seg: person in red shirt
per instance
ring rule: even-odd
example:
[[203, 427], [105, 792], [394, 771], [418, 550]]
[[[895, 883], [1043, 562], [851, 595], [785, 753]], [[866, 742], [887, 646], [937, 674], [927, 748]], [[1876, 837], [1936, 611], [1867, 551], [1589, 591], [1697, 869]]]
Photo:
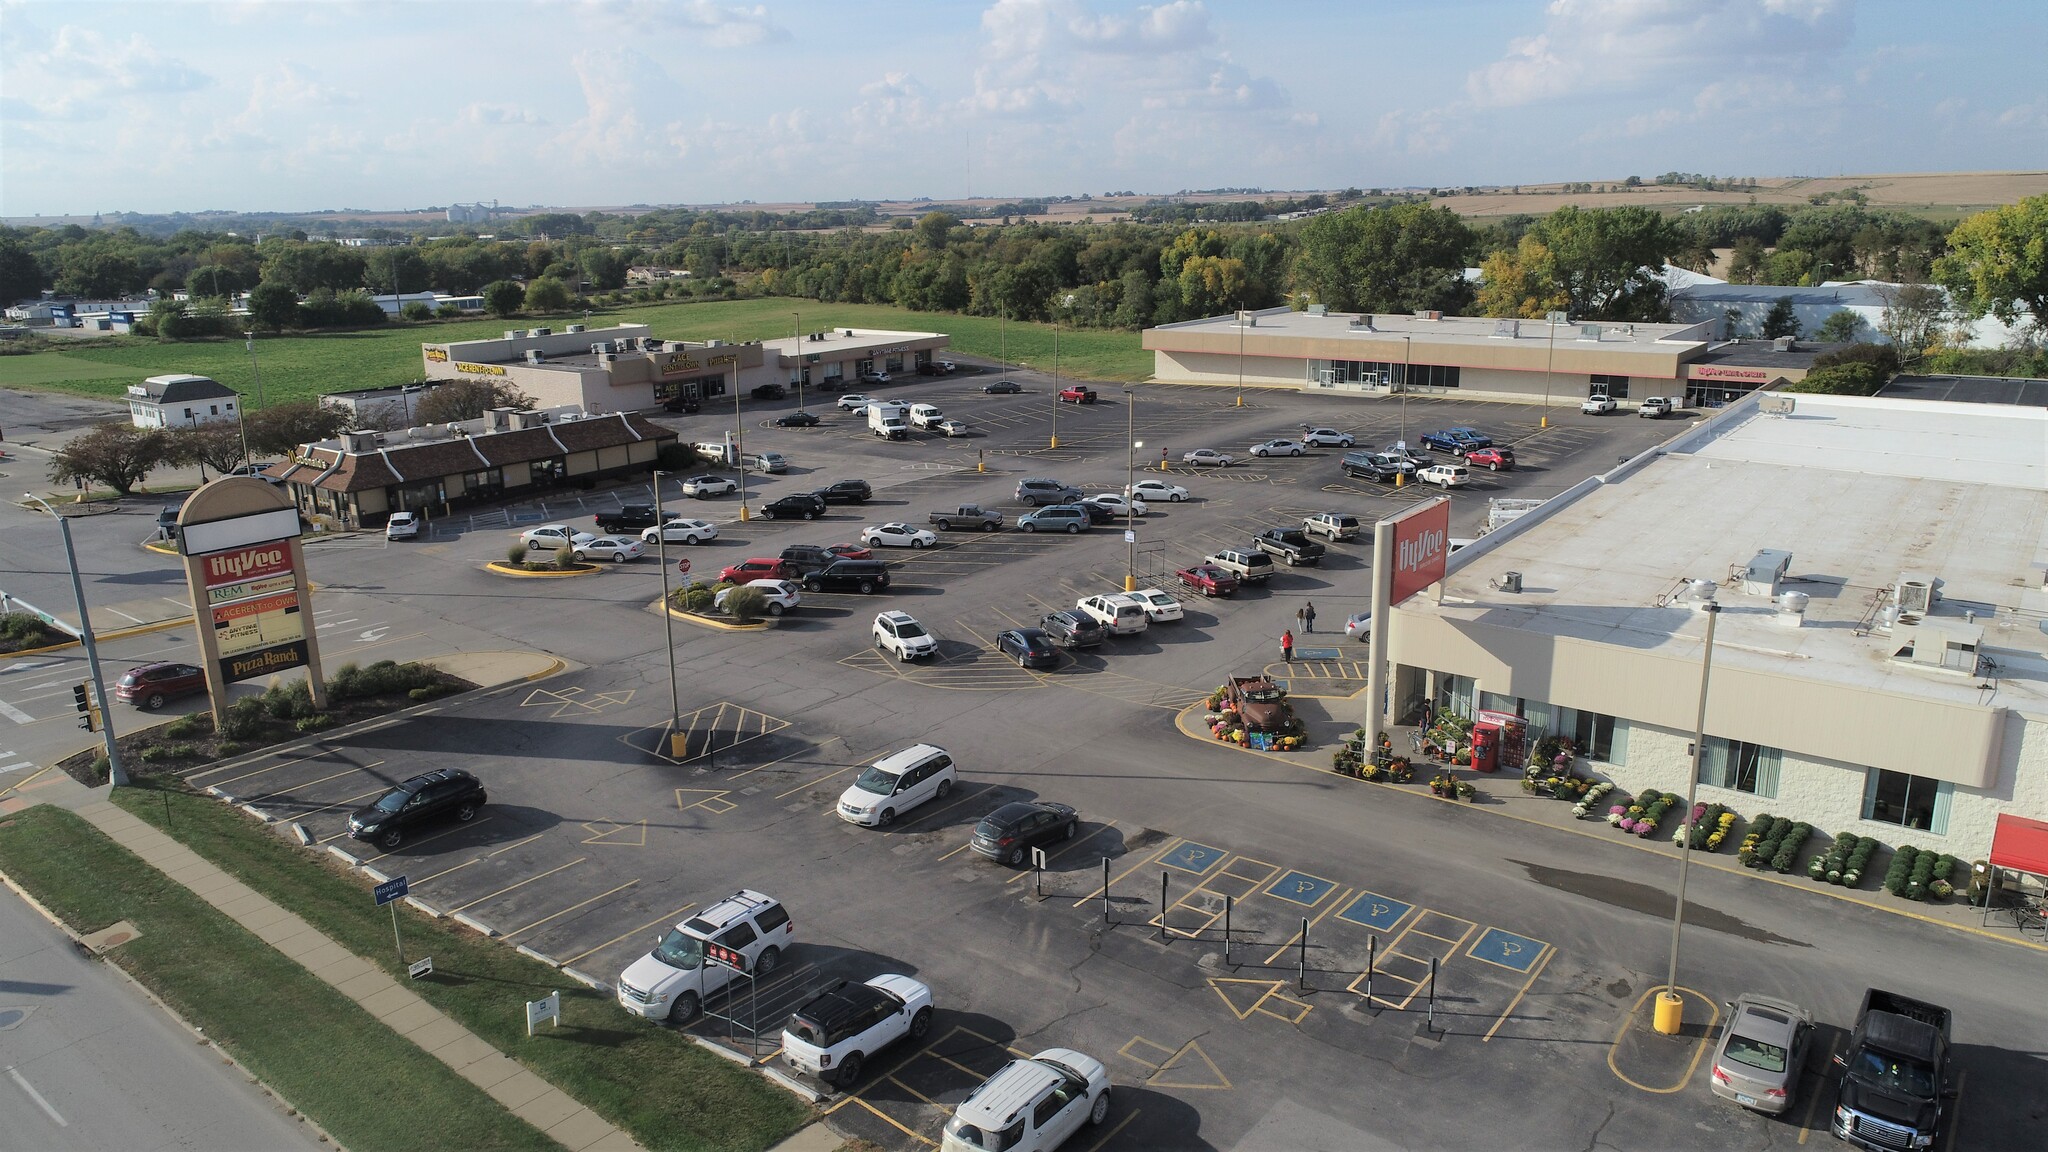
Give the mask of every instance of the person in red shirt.
[[1294, 638], [1291, 630], [1285, 630], [1281, 638], [1280, 644], [1284, 662], [1291, 664], [1294, 645]]

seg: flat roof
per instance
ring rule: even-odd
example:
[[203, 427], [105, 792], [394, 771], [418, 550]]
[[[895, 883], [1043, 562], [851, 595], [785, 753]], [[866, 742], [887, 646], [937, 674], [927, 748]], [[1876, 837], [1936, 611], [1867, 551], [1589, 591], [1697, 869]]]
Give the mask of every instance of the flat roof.
[[[1673, 442], [1594, 480], [1586, 492], [1504, 526], [1469, 549], [1445, 581], [1443, 605], [1425, 593], [1403, 602], [1402, 611], [1426, 612], [1697, 659], [1704, 618], [1676, 593], [1685, 579], [1716, 580], [1722, 609], [1714, 657], [1790, 675], [1968, 704], [1999, 704], [2039, 712], [2048, 700], [2048, 595], [2041, 570], [2048, 557], [2048, 409], [1763, 392], [1795, 402], [1791, 415], [1765, 415], [1753, 395]], [[1925, 673], [1890, 660], [1892, 636], [1865, 628], [1884, 592], [1906, 572], [1925, 572], [1941, 579], [1943, 600], [1931, 618], [1962, 624], [1968, 610], [1984, 630], [1982, 649], [2001, 665], [1990, 700], [1979, 689], [1980, 678]], [[1779, 589], [1809, 594], [1804, 627], [1788, 627], [1769, 601], [1726, 584], [1730, 571], [1768, 548], [1791, 552], [1789, 578]], [[1510, 595], [1490, 587], [1503, 571], [1521, 571], [1524, 591]]]
[[2048, 379], [1947, 375], [1899, 375], [1882, 388], [1877, 395], [1894, 398], [1950, 401], [1964, 403], [2048, 406]]
[[[1434, 320], [1406, 314], [1328, 312], [1321, 315], [1284, 307], [1254, 311], [1248, 332], [1264, 336], [1374, 340], [1406, 337], [1440, 343], [1501, 344], [1544, 348], [1552, 339], [1551, 326], [1543, 320], [1506, 320], [1489, 317], [1465, 317], [1446, 315]], [[1556, 347], [1586, 347], [1596, 342], [1581, 335], [1585, 329], [1599, 328], [1599, 345], [1616, 349], [1653, 347], [1663, 341], [1689, 346], [1706, 343], [1693, 334], [1701, 326], [1695, 324], [1576, 321], [1556, 325]], [[1159, 325], [1153, 332], [1238, 332], [1238, 319], [1232, 314]]]
[[1714, 364], [1730, 366], [1795, 368], [1810, 368], [1817, 355], [1848, 346], [1840, 343], [1795, 342], [1793, 348], [1781, 351], [1770, 341], [1737, 341], [1715, 345], [1702, 355], [1688, 362], [1693, 365]]
[[866, 350], [884, 351], [889, 345], [904, 341], [946, 338], [945, 333], [835, 327], [822, 330], [822, 339], [811, 339], [817, 332], [807, 332], [801, 339], [793, 336], [762, 340], [763, 348], [786, 358], [796, 354], [807, 355]]

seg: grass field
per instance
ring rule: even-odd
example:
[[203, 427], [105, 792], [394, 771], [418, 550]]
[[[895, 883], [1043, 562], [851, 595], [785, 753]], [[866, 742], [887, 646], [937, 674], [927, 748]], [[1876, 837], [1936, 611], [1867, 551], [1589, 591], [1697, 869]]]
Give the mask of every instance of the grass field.
[[[151, 777], [115, 792], [114, 801], [298, 915], [359, 956], [376, 963], [440, 1010], [629, 1134], [645, 1148], [758, 1152], [781, 1141], [810, 1117], [802, 1103], [764, 1079], [696, 1047], [677, 1032], [629, 1018], [610, 998], [512, 950], [406, 908], [401, 910], [408, 956], [433, 955], [436, 974], [425, 981], [408, 981], [392, 955], [390, 912], [373, 904], [367, 884], [336, 870], [220, 803]], [[561, 991], [561, 1025], [527, 1038], [522, 1003]]]
[[[0, 824], [0, 868], [81, 934], [127, 919], [141, 934], [107, 955], [352, 1152], [408, 1152], [442, 1145], [421, 1125], [421, 1117], [432, 1117], [434, 1131], [459, 1132], [461, 1147], [484, 1149], [559, 1149], [558, 1144], [328, 985], [67, 810], [38, 805]], [[404, 1107], [392, 1107], [393, 1084], [403, 1085]]]
[[[515, 320], [488, 319], [393, 325], [374, 331], [257, 337], [254, 359], [241, 340], [162, 343], [149, 338], [119, 337], [81, 347], [0, 358], [0, 387], [19, 386], [120, 400], [128, 386], [152, 375], [182, 372], [208, 376], [253, 398], [259, 372], [265, 402], [313, 398], [326, 393], [407, 383], [422, 376], [421, 343], [497, 337], [513, 326], [560, 326], [584, 319], [581, 315]], [[625, 321], [649, 324], [653, 334], [661, 338], [751, 340], [794, 335], [799, 312], [805, 331], [844, 327], [946, 332], [956, 352], [1051, 369], [1054, 361], [1053, 326], [867, 305], [828, 305], [785, 297], [734, 301], [640, 305], [590, 313], [592, 328]], [[1061, 373], [1095, 381], [1141, 380], [1151, 374], [1152, 356], [1140, 349], [1136, 333], [1062, 329], [1058, 336]]]
[[1938, 221], [1953, 221], [1989, 208], [2048, 193], [2048, 171], [2010, 171], [1848, 175], [1833, 177], [1762, 177], [1755, 189], [1710, 192], [1686, 187], [1649, 184], [1627, 190], [1620, 179], [1593, 179], [1590, 184], [1615, 187], [1612, 192], [1566, 193], [1561, 184], [1523, 185], [1519, 193], [1491, 189], [1472, 194], [1436, 198], [1433, 203], [1468, 217], [1490, 217], [1519, 214], [1544, 215], [1568, 204], [1588, 209], [1639, 206], [1674, 213], [1696, 204], [1759, 204], [1805, 205], [1814, 194], [1857, 190], [1867, 198], [1871, 209], [1890, 209]]

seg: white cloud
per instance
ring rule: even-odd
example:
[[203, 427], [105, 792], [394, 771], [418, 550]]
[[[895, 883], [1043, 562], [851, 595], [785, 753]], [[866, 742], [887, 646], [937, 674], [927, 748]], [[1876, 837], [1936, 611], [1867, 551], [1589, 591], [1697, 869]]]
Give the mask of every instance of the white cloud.
[[65, 24], [49, 34], [22, 16], [20, 8], [9, 7], [5, 33], [0, 35], [0, 52], [6, 56], [7, 86], [11, 90], [3, 109], [8, 119], [31, 120], [92, 121], [110, 118], [140, 102], [198, 90], [213, 84], [213, 78], [181, 61], [160, 53], [138, 34], [113, 40], [94, 29]]
[[677, 30], [689, 35], [688, 47], [734, 48], [789, 39], [791, 35], [770, 17], [766, 6], [727, 6], [707, 0], [585, 0], [585, 7], [601, 19], [603, 24], [614, 28], [662, 32]]
[[2009, 130], [2041, 131], [2048, 130], [2048, 98], [2038, 98], [2030, 102], [2013, 105], [2000, 111], [1994, 119], [1999, 128]]

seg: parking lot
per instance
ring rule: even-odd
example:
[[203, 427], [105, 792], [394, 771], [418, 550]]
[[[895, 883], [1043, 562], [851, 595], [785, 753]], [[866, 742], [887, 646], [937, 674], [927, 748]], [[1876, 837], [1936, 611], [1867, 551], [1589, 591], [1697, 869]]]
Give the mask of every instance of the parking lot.
[[[1187, 616], [1026, 671], [993, 649], [996, 633], [1123, 584], [1127, 563], [1148, 587], [1211, 552], [1325, 509], [1373, 520], [1437, 490], [1347, 481], [1332, 447], [1293, 458], [1243, 460], [1249, 444], [1327, 424], [1376, 446], [1444, 425], [1473, 424], [1514, 447], [1521, 465], [1452, 493], [1454, 534], [1472, 535], [1490, 497], [1552, 494], [1679, 431], [1679, 422], [1592, 416], [1438, 397], [1393, 401], [1141, 385], [1131, 410], [1112, 387], [1095, 406], [1054, 405], [1052, 381], [1023, 372], [1024, 395], [981, 396], [987, 376], [909, 381], [899, 392], [968, 422], [975, 435], [884, 443], [813, 391], [819, 429], [772, 428], [795, 403], [746, 406], [746, 448], [788, 455], [788, 474], [749, 477], [749, 504], [859, 476], [876, 497], [813, 522], [738, 520], [736, 495], [673, 506], [720, 525], [717, 540], [682, 549], [697, 575], [792, 544], [855, 540], [863, 526], [975, 501], [1015, 519], [1017, 479], [1047, 475], [1097, 493], [1124, 487], [1127, 423], [1144, 443], [1134, 462], [1191, 490], [1188, 502], [1154, 506], [1127, 547], [1118, 523], [1075, 536], [951, 531], [929, 550], [881, 550], [895, 577], [886, 594], [813, 594], [769, 631], [736, 634], [676, 621], [670, 657], [652, 557], [573, 580], [515, 581], [483, 573], [522, 529], [648, 498], [643, 484], [448, 517], [411, 545], [371, 538], [311, 551], [320, 605], [352, 606], [337, 639], [373, 620], [410, 640], [384, 651], [539, 649], [572, 662], [562, 675], [429, 705], [387, 722], [232, 762], [194, 777], [389, 876], [406, 875], [416, 899], [605, 987], [670, 923], [744, 886], [788, 905], [799, 941], [783, 967], [688, 1026], [757, 1059], [774, 1060], [783, 1016], [829, 981], [903, 971], [931, 984], [939, 1013], [929, 1037], [869, 1060], [863, 1079], [820, 1104], [835, 1131], [894, 1150], [933, 1147], [948, 1108], [1012, 1055], [1073, 1046], [1106, 1062], [1116, 1084], [1110, 1118], [1070, 1148], [1780, 1147], [1826, 1137], [1821, 1076], [1785, 1119], [1765, 1119], [1711, 1100], [1697, 1057], [1714, 1004], [1751, 988], [1789, 997], [1846, 1026], [1862, 985], [1943, 972], [1968, 1074], [1954, 1148], [2017, 1146], [2041, 1015], [2015, 1003], [2017, 950], [1712, 871], [1693, 877], [1683, 981], [1700, 1000], [1688, 1036], [1644, 1041], [1633, 1026], [1664, 970], [1669, 934], [1633, 851], [1184, 739], [1173, 718], [1226, 677], [1276, 662], [1278, 635], [1311, 600], [1323, 625], [1287, 674], [1340, 718], [1363, 677], [1363, 650], [1340, 637], [1344, 616], [1368, 607], [1369, 542], [1334, 544], [1320, 567], [1286, 568], [1230, 600], [1182, 596]], [[430, 828], [390, 852], [347, 838], [349, 810], [415, 773], [459, 765], [484, 779], [491, 798], [473, 822]], [[836, 798], [866, 763], [921, 740], [943, 745], [959, 763], [960, 787], [883, 828], [855, 828], [835, 815]], [[976, 820], [1010, 800], [1044, 798], [1080, 809], [1076, 838], [1051, 847], [1043, 875], [996, 866], [967, 847]], [[881, 608], [910, 611], [940, 639], [937, 658], [906, 664], [876, 652], [868, 628]], [[686, 441], [716, 438], [733, 417], [709, 412], [671, 420]], [[1202, 446], [1240, 455], [1229, 469], [1186, 469], [1179, 455]]]

